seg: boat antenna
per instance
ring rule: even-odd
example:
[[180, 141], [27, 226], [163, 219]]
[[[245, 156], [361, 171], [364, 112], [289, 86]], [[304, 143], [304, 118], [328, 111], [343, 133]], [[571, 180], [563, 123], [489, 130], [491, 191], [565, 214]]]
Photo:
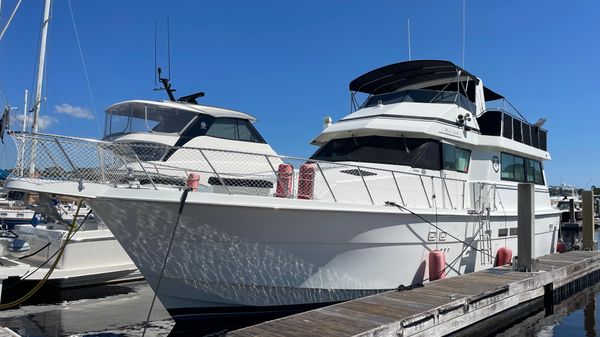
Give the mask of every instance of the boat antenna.
[[170, 15], [167, 15], [167, 40], [168, 66], [168, 70], [169, 80], [171, 77], [171, 57], [170, 38]]
[[463, 0], [462, 13], [462, 68], [464, 68], [465, 64], [465, 22], [466, 4], [466, 0]]
[[155, 86], [156, 86], [156, 77], [161, 83], [163, 87], [156, 87], [153, 89], [155, 91], [166, 90], [169, 100], [174, 102], [178, 101], [173, 94], [176, 90], [172, 88], [170, 81], [171, 75], [170, 36], [170, 20], [168, 15], [167, 18], [167, 38], [168, 70], [168, 77], [166, 78], [162, 77], [162, 68], [156, 66], [157, 52], [157, 25], [155, 21], [155, 68], [157, 69], [157, 73], [155, 75]]
[[175, 102], [176, 100], [173, 94], [173, 92], [177, 90], [176, 89], [172, 89], [170, 81], [170, 79], [161, 77], [162, 71], [161, 67], [157, 67], [157, 73], [159, 81], [163, 84], [163, 88], [156, 88], [153, 90], [157, 91], [162, 90], [166, 90], [170, 101], [171, 101]]
[[[157, 69], [157, 23], [155, 20], [154, 27], [154, 66], [153, 70], [156, 69]], [[157, 88], [158, 84], [158, 79], [157, 72], [154, 72], [154, 87]]]
[[408, 18], [407, 21], [407, 25], [408, 43], [408, 58], [409, 62], [412, 58], [411, 55], [411, 35], [410, 22], [410, 18]]

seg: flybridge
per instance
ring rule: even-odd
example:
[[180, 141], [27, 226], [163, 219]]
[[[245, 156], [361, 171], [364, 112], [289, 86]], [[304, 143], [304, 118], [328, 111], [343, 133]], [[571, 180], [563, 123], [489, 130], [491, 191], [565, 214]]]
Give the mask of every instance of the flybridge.
[[[410, 89], [417, 89], [434, 90], [438, 92], [452, 92], [461, 94], [471, 102], [476, 103], [476, 86], [481, 82], [476, 76], [448, 61], [438, 60], [418, 60], [397, 63], [385, 66], [366, 73], [353, 80], [349, 86], [354, 111], [359, 107], [355, 97], [357, 93], [366, 93], [370, 96], [392, 93]], [[485, 102], [501, 99], [504, 97], [485, 87], [483, 90]]]
[[[501, 136], [547, 152], [547, 131], [541, 128], [543, 121], [532, 124], [501, 109], [486, 109], [486, 102], [506, 99], [503, 96], [484, 86], [479, 78], [449, 61], [435, 60], [418, 60], [391, 64], [368, 72], [351, 81], [349, 88], [351, 92], [352, 112], [362, 109], [383, 105], [402, 103], [430, 103], [455, 104], [476, 116], [478, 126], [482, 135], [493, 136]], [[358, 105], [357, 96], [358, 92], [368, 95], [362, 104]]]

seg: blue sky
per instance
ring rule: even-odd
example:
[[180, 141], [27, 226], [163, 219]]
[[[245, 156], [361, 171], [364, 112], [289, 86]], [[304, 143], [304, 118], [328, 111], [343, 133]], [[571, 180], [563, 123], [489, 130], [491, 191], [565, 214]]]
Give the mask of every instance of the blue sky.
[[[158, 23], [159, 63], [166, 70], [166, 16], [171, 15], [172, 82], [180, 95], [202, 90], [207, 93], [202, 103], [233, 108], [252, 114], [258, 118], [257, 128], [280, 154], [308, 156], [316, 149], [307, 143], [321, 131], [323, 117], [328, 115], [337, 120], [349, 112], [348, 82], [370, 69], [408, 59], [406, 19], [411, 21], [413, 59], [448, 59], [460, 65], [462, 61], [462, 0], [432, 1], [174, 1], [111, 0], [99, 1], [71, 0], [96, 107], [95, 112], [87, 89], [67, 0], [54, 0], [48, 43], [47, 94], [42, 113], [50, 123], [45, 132], [91, 137], [98, 137], [98, 125], [103, 128], [103, 109], [113, 103], [128, 99], [166, 99], [164, 92], [154, 92], [154, 24]], [[600, 185], [600, 114], [597, 105], [600, 51], [599, 32], [600, 2], [591, 0], [571, 2], [483, 1], [466, 0], [466, 47], [465, 68], [483, 79], [487, 86], [504, 95], [531, 121], [546, 117], [552, 161], [544, 164], [550, 184]], [[43, 0], [24, 1], [0, 46], [0, 102], [22, 107], [24, 89], [32, 89], [37, 55]], [[0, 22], [5, 23], [17, 0], [3, 0]], [[0, 165], [8, 166], [15, 150], [5, 144]]]

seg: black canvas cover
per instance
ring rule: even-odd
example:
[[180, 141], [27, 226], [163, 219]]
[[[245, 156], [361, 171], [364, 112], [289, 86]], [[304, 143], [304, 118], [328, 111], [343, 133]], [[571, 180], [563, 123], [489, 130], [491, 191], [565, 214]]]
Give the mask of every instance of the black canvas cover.
[[[457, 71], [461, 71], [461, 80], [467, 80], [464, 78], [478, 82], [476, 76], [457, 66], [451, 62], [442, 60], [416, 60], [392, 64], [373, 70], [362, 75], [352, 81], [349, 86], [349, 89], [354, 92], [360, 92], [374, 95], [378, 94], [391, 92], [419, 83], [436, 80], [447, 80], [450, 82], [457, 79]], [[484, 88], [484, 93], [486, 101], [500, 99], [503, 97], [489, 89]]]

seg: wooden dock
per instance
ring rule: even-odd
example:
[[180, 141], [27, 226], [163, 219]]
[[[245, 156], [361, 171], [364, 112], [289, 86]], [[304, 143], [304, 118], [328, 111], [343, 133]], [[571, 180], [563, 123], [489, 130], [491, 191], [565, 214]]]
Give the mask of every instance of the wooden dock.
[[600, 251], [573, 251], [568, 253], [547, 255], [533, 261], [533, 272], [517, 272], [508, 267], [495, 268], [427, 283], [422, 287], [404, 291], [391, 291], [290, 316], [230, 332], [228, 336], [379, 336], [442, 336], [458, 332], [512, 308], [521, 307], [530, 301], [543, 299], [545, 304], [551, 308], [556, 297], [565, 297], [581, 288], [597, 283], [600, 277]]

